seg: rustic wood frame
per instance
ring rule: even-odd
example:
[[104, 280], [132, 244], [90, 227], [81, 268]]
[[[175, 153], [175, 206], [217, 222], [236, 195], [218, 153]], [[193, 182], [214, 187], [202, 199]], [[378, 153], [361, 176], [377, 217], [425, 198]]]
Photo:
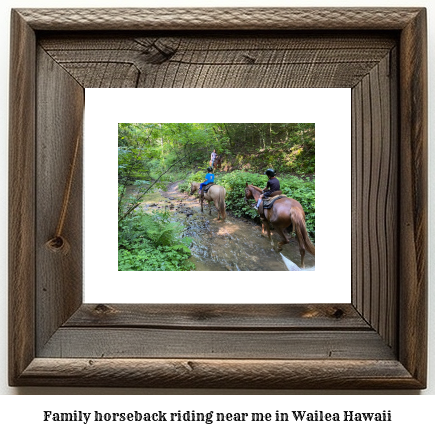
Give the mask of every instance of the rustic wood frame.
[[[267, 9], [107, 9], [30, 9], [12, 10], [10, 103], [9, 346], [9, 379], [11, 386], [73, 386], [307, 389], [417, 389], [426, 387], [427, 349], [427, 132], [426, 11], [422, 8], [397, 8], [355, 9], [351, 8]], [[85, 96], [77, 77], [56, 61], [41, 44], [39, 39], [68, 32], [76, 36], [88, 32], [109, 32], [160, 31], [167, 35], [242, 30], [250, 32], [326, 31], [391, 34], [398, 42], [384, 65], [381, 61], [352, 88], [353, 130], [352, 304], [339, 305], [82, 305], [81, 246], [81, 182], [73, 184], [64, 235], [71, 245], [68, 255], [50, 252], [43, 246], [53, 232], [59, 213], [75, 141], [80, 130]], [[387, 103], [378, 90], [386, 89]]]

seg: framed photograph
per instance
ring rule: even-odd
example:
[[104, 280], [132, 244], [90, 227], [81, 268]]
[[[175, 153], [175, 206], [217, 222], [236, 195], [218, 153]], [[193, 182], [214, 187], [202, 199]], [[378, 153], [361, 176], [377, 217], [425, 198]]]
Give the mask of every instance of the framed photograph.
[[[351, 303], [351, 89], [314, 88], [259, 89], [169, 89], [85, 89], [86, 103], [84, 145], [84, 232], [94, 234], [84, 238], [84, 303], [91, 303], [209, 303], [218, 304], [269, 303]], [[299, 244], [295, 235], [279, 250], [280, 237], [272, 231], [273, 249], [267, 236], [263, 236], [253, 199], [245, 200], [245, 182], [266, 187], [267, 177], [264, 173], [269, 166], [274, 167], [283, 190], [287, 196], [299, 201], [304, 211], [307, 231], [318, 246], [315, 256], [306, 250], [302, 267]], [[214, 170], [216, 184], [225, 188], [226, 218], [219, 218], [216, 206], [205, 204], [203, 213], [196, 194], [191, 194], [191, 180], [202, 181], [210, 163], [208, 148], [214, 141], [223, 158], [221, 167]], [[183, 251], [179, 244], [191, 240], [189, 260], [172, 265], [166, 218], [177, 224], [183, 235], [174, 239], [174, 245]], [[155, 236], [150, 235], [150, 243], [135, 242], [144, 238], [144, 226], [165, 235], [163, 242], [168, 253], [164, 255]], [[340, 218], [328, 212], [331, 190], [335, 185], [340, 196]], [[311, 273], [275, 274], [272, 280], [269, 271], [316, 271]], [[303, 139], [309, 148], [304, 154], [297, 141]], [[196, 273], [177, 272], [194, 264]], [[158, 188], [152, 186], [152, 180], [166, 181]], [[291, 167], [306, 173], [289, 175]], [[121, 202], [114, 194], [119, 185]], [[333, 243], [329, 242], [331, 233], [337, 233]], [[232, 143], [228, 143], [228, 130], [232, 136]], [[264, 158], [274, 159], [264, 166]], [[145, 162], [141, 159], [144, 154], [150, 155]], [[330, 273], [331, 269], [340, 269], [339, 273]], [[245, 271], [230, 274], [221, 271]], [[316, 257], [321, 266], [315, 268]], [[156, 255], [161, 258], [155, 265]], [[143, 101], [153, 101], [144, 106]], [[119, 123], [119, 119], [131, 122]]]
[[[423, 389], [427, 384], [427, 79], [426, 10], [422, 8], [311, 8], [218, 9], [16, 9], [11, 15], [9, 258], [9, 381], [11, 386], [66, 386], [259, 389]], [[97, 246], [101, 237], [84, 229], [83, 205], [85, 185], [83, 153], [85, 88], [135, 88], [168, 91], [174, 88], [263, 89], [341, 88], [351, 90], [350, 210], [351, 230], [351, 256], [345, 268], [350, 274], [350, 303], [232, 302], [228, 303], [173, 300], [137, 303], [83, 302], [85, 241]], [[338, 186], [331, 185], [331, 201], [340, 201]], [[329, 242], [341, 235], [332, 230]], [[91, 285], [104, 285], [102, 276]], [[322, 262], [317, 257], [315, 275]], [[330, 204], [330, 213], [340, 206]], [[327, 292], [333, 280], [322, 288]], [[150, 281], [148, 291], [156, 290]]]

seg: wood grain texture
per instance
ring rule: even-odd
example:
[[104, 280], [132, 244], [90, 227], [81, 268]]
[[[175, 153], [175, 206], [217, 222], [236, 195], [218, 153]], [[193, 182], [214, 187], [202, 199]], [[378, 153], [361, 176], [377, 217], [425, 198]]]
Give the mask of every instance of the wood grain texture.
[[278, 30], [320, 30], [377, 29], [400, 30], [406, 27], [420, 12], [421, 8], [243, 8], [207, 8], [187, 9], [183, 8], [165, 9], [137, 9], [133, 8], [125, 9], [19, 9], [18, 13], [36, 30], [50, 30], [54, 28], [65, 31], [72, 30], [106, 30], [159, 30], [163, 28], [167, 30]]
[[410, 23], [401, 35], [401, 50], [400, 61], [402, 65], [400, 77], [401, 96], [400, 101], [401, 116], [400, 120], [401, 148], [401, 176], [400, 181], [401, 203], [406, 205], [401, 207], [400, 224], [399, 270], [400, 292], [400, 349], [399, 358], [409, 369], [412, 374], [424, 381], [426, 377], [427, 299], [427, 188], [427, 94], [427, 43], [426, 14], [423, 10], [417, 18]]
[[[71, 191], [66, 210], [66, 218], [63, 236], [69, 245], [69, 251], [65, 254], [47, 249], [45, 244], [55, 235], [62, 208], [67, 181], [70, 173], [76, 141], [82, 136], [82, 122], [84, 106], [84, 89], [40, 48], [37, 49], [37, 131], [36, 144], [37, 148], [36, 169], [36, 225], [38, 229], [36, 235], [36, 285], [37, 351], [42, 348], [50, 337], [72, 314], [82, 303], [82, 243], [82, 218], [83, 166], [80, 152], [77, 166], [74, 171]], [[45, 312], [53, 312], [47, 316]]]
[[[396, 289], [398, 285], [397, 272], [393, 271], [398, 262], [398, 230], [397, 217], [399, 202], [396, 198], [398, 194], [399, 158], [398, 154], [395, 150], [399, 135], [399, 110], [397, 105], [398, 97], [398, 50], [396, 46], [390, 53], [389, 59], [380, 65], [380, 74], [379, 79], [381, 89], [390, 86], [390, 92], [383, 92], [381, 99], [381, 119], [383, 143], [382, 150], [381, 182], [387, 193], [379, 194], [378, 208], [383, 211], [383, 218], [378, 218], [378, 224], [385, 235], [382, 239], [388, 243], [382, 245], [383, 259], [385, 268], [389, 272], [381, 275], [382, 281], [386, 290], [380, 292], [378, 302], [381, 307], [378, 322], [378, 331], [393, 348], [397, 350], [398, 345], [397, 328], [398, 321], [397, 306], [399, 294]], [[392, 312], [386, 316], [384, 312]]]
[[398, 135], [398, 110], [390, 103], [397, 100], [398, 87], [397, 74], [391, 72], [391, 63], [397, 64], [395, 47], [352, 90], [353, 108], [353, 124], [352, 128], [353, 152], [353, 199], [352, 244], [353, 266], [356, 273], [352, 283], [355, 307], [374, 329], [380, 333], [391, 347], [397, 348], [397, 311], [394, 306], [397, 299], [397, 283], [398, 264], [397, 260], [398, 230], [397, 215], [399, 211], [398, 178], [399, 169], [396, 144]]
[[278, 330], [282, 331], [297, 330], [368, 330], [372, 329], [351, 305], [316, 304], [302, 305], [271, 304], [267, 305], [257, 304], [252, 305], [184, 304], [84, 304], [65, 322], [64, 327], [89, 327], [93, 325], [100, 327], [133, 327], [167, 329], [204, 330]]
[[262, 88], [353, 87], [381, 61], [397, 43], [397, 38], [380, 34], [365, 36], [354, 33], [338, 34], [324, 33], [301, 33], [265, 35], [227, 32], [224, 38], [221, 34], [209, 34], [200, 38], [189, 36], [172, 36], [132, 34], [128, 37], [84, 35], [77, 39], [73, 34], [53, 38], [43, 37], [38, 41], [49, 55], [67, 71], [84, 87], [214, 88], [218, 87], [233, 88], [257, 87]]
[[55, 359], [35, 358], [23, 373], [18, 383], [28, 385], [80, 386], [119, 387], [199, 388], [252, 389], [355, 389], [356, 385], [361, 388], [376, 389], [418, 389], [422, 385], [413, 378], [399, 362], [387, 360], [351, 360], [347, 361], [325, 360], [286, 361], [272, 360], [266, 363], [261, 360], [152, 359], [69, 359], [65, 358]]
[[277, 359], [300, 360], [354, 359], [363, 360], [395, 360], [394, 353], [374, 330], [355, 331], [329, 330], [260, 330], [247, 331], [236, 328], [225, 330], [199, 330], [147, 328], [112, 327], [109, 334], [106, 328], [88, 327], [58, 329], [39, 353], [38, 357], [61, 358], [85, 357], [94, 358], [154, 358], [202, 358], [225, 359], [263, 359], [272, 360]]
[[35, 148], [35, 83], [33, 78], [35, 74], [36, 42], [34, 33], [30, 28], [16, 13], [12, 13], [11, 26], [10, 98], [9, 139], [10, 143], [9, 164], [9, 280], [9, 377], [14, 378], [19, 375], [31, 361], [35, 355], [34, 335], [35, 331], [35, 303], [33, 290], [35, 275]]
[[[18, 126], [11, 134], [11, 232], [20, 242], [11, 241], [10, 330], [10, 385], [28, 385], [146, 387], [311, 388], [424, 388], [426, 384], [427, 294], [427, 154], [426, 18], [424, 9], [312, 9], [146, 10], [21, 10], [13, 13], [12, 72], [16, 73], [11, 82], [11, 127]], [[238, 305], [81, 305], [81, 183], [75, 184], [66, 231], [72, 245], [71, 256], [51, 258], [41, 246], [54, 230], [74, 143], [74, 132], [79, 130], [83, 108], [83, 87], [284, 87], [295, 86], [352, 87], [352, 305]], [[30, 200], [20, 203], [18, 197]]]

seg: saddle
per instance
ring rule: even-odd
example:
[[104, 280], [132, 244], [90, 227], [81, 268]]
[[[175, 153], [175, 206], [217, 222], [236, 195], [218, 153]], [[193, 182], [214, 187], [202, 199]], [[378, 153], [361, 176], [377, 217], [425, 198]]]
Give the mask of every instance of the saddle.
[[275, 201], [279, 200], [279, 199], [287, 197], [287, 196], [281, 193], [283, 192], [279, 190], [279, 191], [272, 193], [271, 197], [263, 199], [258, 210], [260, 215], [260, 218], [264, 218], [264, 209], [271, 209]]
[[208, 191], [211, 187], [211, 186], [215, 185], [214, 183], [211, 183], [207, 184], [207, 185], [203, 187], [202, 191], [204, 194], [208, 192]]

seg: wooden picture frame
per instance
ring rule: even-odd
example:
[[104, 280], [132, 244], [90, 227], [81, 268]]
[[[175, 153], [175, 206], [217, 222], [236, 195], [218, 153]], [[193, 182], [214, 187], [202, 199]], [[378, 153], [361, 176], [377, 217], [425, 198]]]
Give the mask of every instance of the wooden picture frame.
[[[218, 9], [26, 9], [12, 10], [10, 90], [9, 357], [9, 381], [11, 386], [75, 386], [288, 389], [420, 389], [426, 387], [427, 351], [427, 81], [426, 10], [422, 8]], [[81, 147], [85, 87], [348, 87], [352, 89], [352, 303], [344, 305], [173, 305], [92, 305], [82, 304], [82, 174]]]

